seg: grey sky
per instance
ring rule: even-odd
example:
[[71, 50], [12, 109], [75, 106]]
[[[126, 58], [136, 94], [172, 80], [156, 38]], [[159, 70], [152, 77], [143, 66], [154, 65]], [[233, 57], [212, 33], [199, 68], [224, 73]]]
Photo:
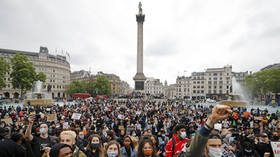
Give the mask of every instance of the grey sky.
[[[146, 20], [144, 24], [144, 72], [146, 76], [158, 78], [169, 83], [174, 83], [178, 75], [189, 75], [194, 71], [203, 71], [207, 68], [224, 66], [230, 63], [233, 67], [233, 71], [256, 71], [269, 64], [280, 62], [280, 17], [280, 0], [143, 0], [143, 11], [146, 16]], [[71, 56], [71, 71], [83, 69], [87, 70], [91, 67], [93, 73], [100, 71], [117, 74], [124, 80], [133, 85], [132, 77], [136, 74], [136, 33], [137, 25], [135, 16], [138, 11], [138, 0], [35, 0], [0, 0], [0, 47], [5, 48], [32, 51], [38, 51], [40, 46], [47, 46], [51, 52], [62, 49], [69, 52]]]

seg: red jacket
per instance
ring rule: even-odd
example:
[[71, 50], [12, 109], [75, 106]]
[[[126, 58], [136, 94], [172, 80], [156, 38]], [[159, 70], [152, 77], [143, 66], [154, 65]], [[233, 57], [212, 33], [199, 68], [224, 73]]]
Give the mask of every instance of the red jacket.
[[185, 138], [181, 141], [176, 137], [176, 134], [174, 134], [173, 137], [175, 140], [175, 145], [174, 150], [172, 150], [173, 148], [173, 142], [172, 138], [170, 139], [166, 145], [165, 150], [165, 157], [177, 157], [177, 156], [182, 150], [187, 142], [187, 140], [189, 139]]

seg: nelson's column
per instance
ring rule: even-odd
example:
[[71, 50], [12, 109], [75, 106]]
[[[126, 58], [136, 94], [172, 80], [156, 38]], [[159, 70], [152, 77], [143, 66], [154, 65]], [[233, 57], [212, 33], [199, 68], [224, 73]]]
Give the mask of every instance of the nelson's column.
[[143, 72], [143, 25], [145, 17], [144, 13], [143, 15], [142, 12], [142, 5], [140, 1], [139, 3], [139, 11], [137, 15], [136, 14], [136, 19], [138, 27], [137, 40], [137, 72], [133, 79], [134, 79], [135, 83], [135, 90], [138, 91], [143, 91], [144, 89], [144, 83], [146, 79], [146, 78]]

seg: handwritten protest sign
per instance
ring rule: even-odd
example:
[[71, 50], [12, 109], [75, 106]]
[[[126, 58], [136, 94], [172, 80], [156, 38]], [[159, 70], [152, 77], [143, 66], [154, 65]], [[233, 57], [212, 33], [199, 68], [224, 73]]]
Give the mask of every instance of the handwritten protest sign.
[[47, 117], [47, 121], [50, 122], [58, 120], [57, 119], [57, 118], [56, 114], [48, 114]]
[[10, 118], [5, 118], [3, 119], [0, 120], [4, 122], [7, 124], [12, 124], [12, 119]]
[[275, 157], [280, 157], [280, 142], [271, 142], [271, 144], [273, 151]]
[[214, 129], [220, 130], [221, 132], [222, 126], [223, 125], [218, 123], [214, 125]]
[[79, 120], [81, 116], [81, 114], [79, 113], [73, 113], [72, 117], [71, 118], [75, 120]]

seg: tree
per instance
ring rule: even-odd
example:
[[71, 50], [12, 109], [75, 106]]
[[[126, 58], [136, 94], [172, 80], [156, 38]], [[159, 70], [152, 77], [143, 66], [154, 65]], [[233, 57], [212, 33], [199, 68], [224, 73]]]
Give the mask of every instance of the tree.
[[107, 95], [111, 95], [111, 85], [109, 79], [104, 76], [97, 76], [97, 79], [95, 84], [95, 88], [96, 94]]
[[5, 86], [6, 88], [6, 84], [4, 80], [5, 75], [10, 69], [10, 67], [7, 61], [2, 57], [0, 57], [0, 66], [1, 64], [0, 69], [0, 89], [4, 88]]
[[86, 91], [86, 82], [80, 82], [76, 80], [70, 83], [70, 84], [66, 86], [66, 90], [65, 92], [70, 95], [71, 95], [75, 93], [85, 93]]
[[264, 70], [250, 75], [246, 77], [245, 85], [251, 92], [253, 96], [266, 95], [270, 92], [275, 93], [280, 93], [280, 68], [273, 68], [275, 69]]
[[13, 70], [11, 74], [13, 88], [18, 89], [20, 89], [21, 93], [21, 98], [26, 91], [31, 89], [32, 87], [33, 82], [36, 81], [36, 74], [35, 69], [31, 61], [30, 63], [26, 55], [21, 55], [17, 53], [16, 54], [11, 60], [12, 64], [12, 70]]
[[36, 80], [38, 80], [44, 82], [46, 81], [46, 77], [45, 73], [41, 72], [39, 72], [36, 76]]

